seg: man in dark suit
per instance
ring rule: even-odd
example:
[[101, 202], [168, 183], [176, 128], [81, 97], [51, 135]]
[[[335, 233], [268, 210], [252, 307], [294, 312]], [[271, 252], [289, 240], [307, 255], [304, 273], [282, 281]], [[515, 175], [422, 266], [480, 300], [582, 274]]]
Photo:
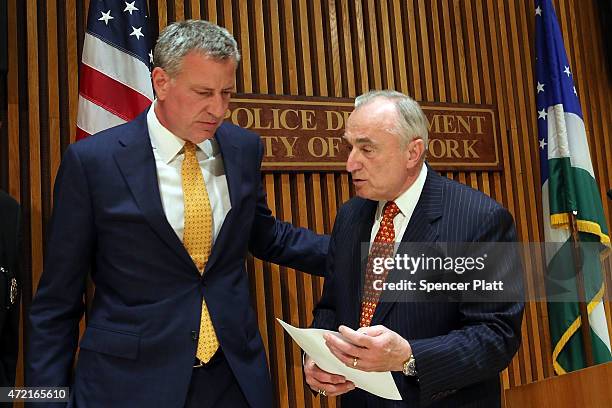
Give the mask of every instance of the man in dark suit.
[[[495, 250], [493, 243], [517, 241], [511, 215], [495, 201], [477, 191], [438, 175], [425, 164], [428, 123], [418, 104], [409, 97], [395, 91], [373, 91], [356, 98], [355, 109], [347, 121], [344, 138], [352, 147], [347, 163], [358, 196], [345, 203], [338, 213], [331, 239], [323, 295], [315, 310], [313, 327], [339, 331], [342, 336], [326, 335], [326, 343], [332, 353], [348, 366], [365, 371], [391, 371], [403, 401], [389, 401], [358, 389], [343, 377], [324, 372], [306, 355], [304, 363], [306, 381], [314, 391], [327, 396], [342, 395], [342, 407], [494, 407], [500, 405], [499, 373], [508, 365], [519, 346], [522, 314], [522, 268], [512, 244], [497, 251], [485, 268], [488, 278], [505, 283], [506, 296], [492, 294], [483, 303], [466, 292], [438, 293], [434, 299], [415, 290], [400, 294], [381, 291], [382, 283], [401, 283], [405, 277], [416, 283], [432, 275], [420, 269], [414, 273], [402, 273], [397, 265], [384, 272], [375, 269], [376, 260], [406, 255], [420, 256], [429, 252], [415, 251], [415, 245], [445, 248], [445, 243], [474, 243], [487, 250]], [[453, 283], [454, 270], [438, 282]]]
[[15, 383], [15, 371], [18, 354], [19, 334], [19, 295], [18, 284], [20, 280], [19, 269], [19, 233], [20, 216], [19, 205], [13, 198], [4, 192], [0, 190], [0, 387], [13, 387]]
[[[264, 149], [257, 135], [222, 121], [235, 87], [235, 73], [240, 56], [235, 39], [224, 29], [208, 22], [191, 20], [171, 24], [162, 31], [155, 48], [152, 78], [157, 97], [151, 108], [132, 121], [71, 145], [66, 151], [57, 178], [44, 269], [30, 313], [29, 352], [27, 360], [27, 384], [31, 386], [71, 386], [71, 407], [272, 407], [273, 397], [264, 348], [251, 305], [245, 259], [248, 250], [257, 257], [313, 273], [323, 274], [329, 239], [273, 219], [267, 205], [259, 171]], [[83, 306], [86, 276], [89, 269], [96, 288], [73, 379], [71, 375]]]

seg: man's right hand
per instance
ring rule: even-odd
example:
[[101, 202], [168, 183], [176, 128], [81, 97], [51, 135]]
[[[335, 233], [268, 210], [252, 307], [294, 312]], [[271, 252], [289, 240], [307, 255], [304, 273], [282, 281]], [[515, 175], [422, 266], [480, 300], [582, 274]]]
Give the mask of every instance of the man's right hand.
[[331, 397], [343, 394], [356, 388], [353, 382], [347, 380], [342, 376], [329, 373], [320, 369], [310, 357], [306, 355], [304, 361], [304, 371], [307, 383], [313, 391], [318, 392], [319, 394]]

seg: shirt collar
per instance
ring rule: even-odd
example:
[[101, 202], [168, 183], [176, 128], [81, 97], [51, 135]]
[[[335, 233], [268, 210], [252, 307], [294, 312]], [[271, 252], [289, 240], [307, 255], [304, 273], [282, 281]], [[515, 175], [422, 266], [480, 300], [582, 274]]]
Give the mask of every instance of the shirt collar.
[[[397, 197], [394, 201], [400, 210], [401, 214], [405, 217], [410, 218], [415, 209], [423, 189], [427, 176], [427, 167], [423, 162], [421, 170], [414, 183], [406, 190]], [[387, 201], [379, 201], [379, 202], [376, 214], [376, 220], [379, 220], [382, 215], [384, 207]]]
[[[173, 161], [182, 151], [185, 141], [174, 134], [160, 123], [154, 110], [157, 100], [154, 100], [149, 109], [147, 116], [147, 123], [152, 146], [161, 160], [167, 164]], [[214, 157], [218, 154], [220, 149], [216, 140], [214, 138], [207, 139], [197, 144], [199, 148], [204, 154], [206, 158]]]

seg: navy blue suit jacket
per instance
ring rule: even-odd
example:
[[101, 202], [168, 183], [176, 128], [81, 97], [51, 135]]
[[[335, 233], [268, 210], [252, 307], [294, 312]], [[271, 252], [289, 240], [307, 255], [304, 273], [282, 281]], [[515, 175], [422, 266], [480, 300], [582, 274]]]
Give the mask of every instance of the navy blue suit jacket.
[[19, 265], [20, 253], [20, 206], [11, 196], [0, 190], [0, 269], [0, 318], [0, 387], [15, 386], [15, 373], [19, 347], [20, 294], [13, 304], [11, 302], [11, 280], [16, 279], [19, 288], [23, 282]]
[[[251, 406], [269, 408], [272, 404], [272, 391], [264, 348], [251, 302], [244, 258], [249, 250], [257, 257], [313, 273], [323, 274], [329, 239], [279, 221], [271, 216], [261, 183], [260, 167], [263, 151], [259, 136], [230, 124], [222, 124], [215, 135], [222, 154], [231, 200], [231, 208], [218, 235], [202, 277], [165, 217], [160, 198], [155, 162], [148, 132], [145, 112], [133, 121], [108, 130], [70, 146], [65, 153], [55, 184], [53, 215], [49, 227], [44, 270], [31, 309], [28, 354], [26, 364], [26, 383], [31, 386], [72, 386], [71, 407], [183, 407], [189, 384], [196, 351], [202, 298], [206, 301], [222, 350]], [[79, 322], [84, 310], [83, 298], [87, 274], [90, 270], [96, 289], [74, 372], [71, 376], [78, 339]]]
[[[498, 373], [508, 365], [519, 346], [523, 301], [486, 303], [466, 302], [410, 302], [402, 298], [400, 302], [385, 301], [378, 304], [371, 325], [383, 325], [395, 331], [410, 342], [416, 361], [418, 380], [395, 371], [393, 375], [403, 399], [401, 402], [386, 400], [357, 389], [342, 396], [342, 405], [350, 407], [416, 407], [420, 406], [443, 407], [493, 407], [501, 405]], [[480, 192], [440, 176], [429, 168], [422, 193], [401, 242], [425, 243], [430, 242], [516, 242], [516, 235], [511, 214], [496, 202]], [[327, 271], [322, 298], [315, 310], [314, 327], [336, 330], [340, 324], [358, 329], [363, 279], [367, 255], [362, 243], [369, 243], [377, 205], [375, 201], [353, 198], [342, 206], [336, 218], [329, 249]], [[518, 256], [510, 251], [495, 261], [493, 279], [502, 279], [513, 293], [522, 295], [522, 270]], [[386, 281], [395, 280], [397, 271], [390, 271]]]

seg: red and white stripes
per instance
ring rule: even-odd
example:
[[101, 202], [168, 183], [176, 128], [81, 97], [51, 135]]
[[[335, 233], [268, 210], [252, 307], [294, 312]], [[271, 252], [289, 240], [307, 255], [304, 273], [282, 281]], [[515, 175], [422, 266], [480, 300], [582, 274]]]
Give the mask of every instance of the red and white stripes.
[[146, 64], [132, 55], [126, 50], [119, 49], [94, 35], [86, 32], [85, 37], [80, 75], [78, 115], [77, 120], [77, 141], [90, 135], [131, 120], [149, 106], [153, 99], [153, 93], [149, 70]]

